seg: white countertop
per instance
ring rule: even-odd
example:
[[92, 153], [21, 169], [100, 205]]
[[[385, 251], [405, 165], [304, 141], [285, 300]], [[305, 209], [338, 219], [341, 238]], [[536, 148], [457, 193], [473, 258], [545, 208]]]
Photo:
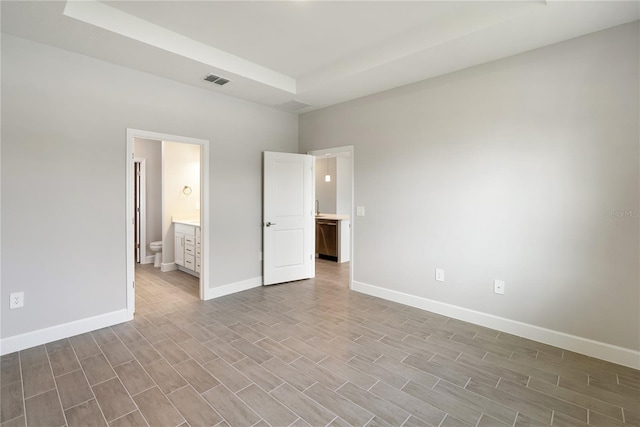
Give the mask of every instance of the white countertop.
[[315, 216], [316, 219], [338, 220], [350, 220], [350, 216], [348, 215], [327, 214], [321, 214]]
[[181, 224], [194, 226], [199, 227], [200, 227], [200, 220], [198, 219], [183, 219], [179, 220], [177, 219], [173, 219], [172, 222]]

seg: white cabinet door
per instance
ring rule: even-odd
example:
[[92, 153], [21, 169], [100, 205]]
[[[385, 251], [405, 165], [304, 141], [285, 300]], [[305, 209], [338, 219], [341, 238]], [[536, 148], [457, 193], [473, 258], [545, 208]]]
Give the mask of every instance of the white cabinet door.
[[315, 244], [314, 183], [314, 156], [287, 153], [264, 152], [264, 194], [263, 217], [263, 238], [264, 252], [263, 281], [265, 285], [280, 283], [314, 277], [315, 271], [314, 249]]
[[185, 235], [182, 233], [175, 233], [175, 263], [180, 266], [184, 266], [185, 252], [184, 247]]

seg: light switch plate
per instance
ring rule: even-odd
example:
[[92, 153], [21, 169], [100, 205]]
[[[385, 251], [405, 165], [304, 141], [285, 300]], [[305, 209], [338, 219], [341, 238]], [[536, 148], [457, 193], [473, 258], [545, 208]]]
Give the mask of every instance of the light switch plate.
[[357, 206], [356, 212], [356, 216], [365, 216], [365, 207], [363, 206]]
[[505, 290], [505, 282], [501, 280], [495, 280], [494, 283], [494, 293], [499, 294], [504, 294]]

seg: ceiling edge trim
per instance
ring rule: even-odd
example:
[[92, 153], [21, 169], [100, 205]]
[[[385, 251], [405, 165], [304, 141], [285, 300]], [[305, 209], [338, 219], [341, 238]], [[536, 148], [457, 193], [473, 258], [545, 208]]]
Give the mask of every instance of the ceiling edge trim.
[[296, 94], [296, 80], [291, 77], [267, 68], [224, 51], [194, 40], [94, 0], [90, 1], [67, 1], [63, 14], [66, 16], [123, 36], [190, 59], [255, 81], [293, 94]]

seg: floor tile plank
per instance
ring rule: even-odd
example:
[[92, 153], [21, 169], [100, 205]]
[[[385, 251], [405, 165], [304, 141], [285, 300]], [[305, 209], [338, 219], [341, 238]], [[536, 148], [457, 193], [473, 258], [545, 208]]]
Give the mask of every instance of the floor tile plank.
[[317, 403], [289, 385], [285, 383], [270, 392], [270, 394], [309, 424], [312, 426], [326, 425], [334, 419], [335, 415]]
[[200, 396], [192, 387], [185, 387], [175, 391], [167, 396], [176, 408], [191, 426], [215, 426], [224, 419], [207, 403]]
[[271, 425], [290, 425], [299, 417], [292, 412], [271, 396], [255, 385], [252, 384], [238, 392], [236, 396], [240, 398], [260, 416]]
[[104, 415], [108, 422], [113, 420], [135, 410], [136, 408], [133, 402], [118, 378], [114, 378], [94, 386], [92, 388], [98, 403]]
[[155, 387], [133, 397], [136, 404], [142, 414], [151, 426], [167, 426], [165, 427], [177, 426], [183, 423], [184, 419], [159, 388]]
[[65, 415], [68, 423], [68, 427], [92, 427], [107, 426], [106, 421], [95, 399], [92, 399], [88, 401], [66, 410]]
[[332, 412], [338, 415], [348, 423], [355, 426], [364, 426], [373, 418], [373, 414], [369, 412], [343, 397], [319, 383], [317, 383], [303, 393], [308, 396]]
[[220, 385], [210, 390], [202, 395], [209, 403], [225, 420], [231, 426], [250, 426], [261, 420], [260, 416], [237, 397], [222, 385]]

